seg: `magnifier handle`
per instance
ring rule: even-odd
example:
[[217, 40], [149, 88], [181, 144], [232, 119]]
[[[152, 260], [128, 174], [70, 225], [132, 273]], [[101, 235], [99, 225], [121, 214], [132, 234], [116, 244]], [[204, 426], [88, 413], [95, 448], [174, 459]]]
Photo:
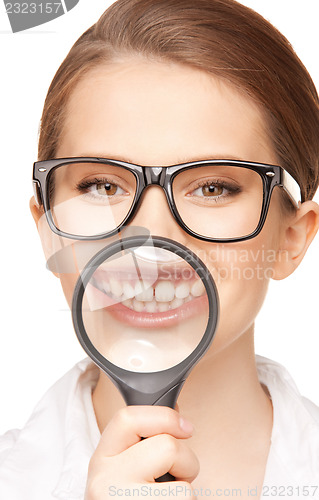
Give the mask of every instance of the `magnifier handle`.
[[[170, 407], [174, 409], [176, 404], [176, 401], [183, 384], [185, 380], [183, 380], [174, 386], [168, 391], [158, 400], [154, 403], [155, 405], [162, 406], [166, 406]], [[175, 477], [169, 473], [167, 471], [167, 473], [160, 477], [155, 480], [157, 482], [166, 482], [175, 481]]]
[[169, 473], [167, 471], [167, 473], [160, 477], [155, 479], [155, 482], [166, 482], [175, 481], [175, 477]]
[[169, 407], [173, 409], [175, 408], [178, 396], [185, 381], [185, 379], [183, 379], [177, 384], [172, 387], [166, 392], [156, 401], [152, 405], [159, 406], [165, 406]]

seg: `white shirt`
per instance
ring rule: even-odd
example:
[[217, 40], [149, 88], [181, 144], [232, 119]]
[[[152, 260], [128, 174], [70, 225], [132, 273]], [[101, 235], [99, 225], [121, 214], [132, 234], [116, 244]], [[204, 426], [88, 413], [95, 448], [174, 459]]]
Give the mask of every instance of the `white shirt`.
[[[0, 438], [0, 498], [7, 500], [83, 500], [86, 481], [88, 463], [100, 439], [100, 435], [93, 408], [91, 395], [98, 378], [98, 370], [92, 362], [86, 359], [79, 363], [56, 383], [45, 395], [39, 403], [23, 429], [9, 431]], [[264, 482], [262, 499], [270, 500], [286, 498], [302, 500], [306, 496], [310, 499], [319, 499], [319, 408], [301, 396], [286, 369], [277, 363], [257, 355], [257, 365], [260, 382], [267, 387], [272, 399], [274, 415], [271, 443]]]

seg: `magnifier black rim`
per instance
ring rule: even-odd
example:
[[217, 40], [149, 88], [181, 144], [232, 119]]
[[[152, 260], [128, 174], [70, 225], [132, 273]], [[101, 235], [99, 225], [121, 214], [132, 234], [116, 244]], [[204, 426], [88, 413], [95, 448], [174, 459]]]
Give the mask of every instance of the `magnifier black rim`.
[[[154, 236], [142, 236], [129, 237], [113, 243], [99, 251], [88, 263], [81, 273], [77, 281], [74, 291], [72, 305], [72, 313], [74, 328], [80, 343], [85, 351], [95, 362], [100, 368], [111, 376], [123, 382], [123, 377], [126, 381], [133, 376], [136, 378], [155, 375], [158, 377], [160, 374], [172, 382], [172, 385], [191, 369], [195, 364], [205, 353], [213, 339], [216, 329], [219, 314], [219, 302], [216, 287], [209, 271], [206, 266], [198, 256], [188, 249], [186, 249], [175, 241], [165, 238]], [[103, 356], [100, 353], [94, 346], [87, 335], [82, 316], [82, 303], [85, 289], [92, 276], [98, 267], [106, 260], [121, 251], [136, 247], [144, 245], [165, 249], [174, 253], [185, 260], [196, 272], [204, 284], [208, 298], [209, 308], [209, 314], [205, 332], [201, 340], [194, 350], [182, 361], [176, 365], [167, 369], [150, 372], [142, 372], [130, 371], [113, 364]], [[210, 314], [213, 310], [214, 314]]]

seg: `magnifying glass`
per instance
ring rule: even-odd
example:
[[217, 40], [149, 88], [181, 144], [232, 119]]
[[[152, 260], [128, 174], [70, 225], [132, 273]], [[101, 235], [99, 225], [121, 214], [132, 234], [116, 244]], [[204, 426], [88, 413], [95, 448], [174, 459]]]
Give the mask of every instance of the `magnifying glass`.
[[[75, 331], [82, 346], [91, 359], [107, 374], [119, 389], [127, 405], [160, 405], [174, 408], [178, 395], [189, 372], [209, 348], [217, 326], [219, 307], [217, 291], [211, 274], [199, 257], [182, 245], [170, 239], [153, 236], [140, 235], [119, 240], [102, 249], [91, 259], [82, 272], [75, 286], [72, 305], [72, 314]], [[168, 473], [158, 481], [174, 479]]]

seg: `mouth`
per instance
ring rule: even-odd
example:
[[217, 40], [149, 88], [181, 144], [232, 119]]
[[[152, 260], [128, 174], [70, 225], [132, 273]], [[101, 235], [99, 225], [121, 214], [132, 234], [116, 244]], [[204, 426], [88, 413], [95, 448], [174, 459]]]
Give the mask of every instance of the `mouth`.
[[205, 288], [203, 283], [194, 270], [190, 268], [169, 269], [165, 268], [165, 273], [158, 271], [155, 275], [150, 273], [138, 276], [134, 273], [130, 274], [129, 270], [111, 270], [113, 271], [99, 269], [94, 273], [87, 287], [86, 292], [89, 304], [91, 310], [103, 309], [110, 313], [114, 318], [131, 326], [142, 328], [158, 328], [172, 326], [202, 312], [208, 303]]

